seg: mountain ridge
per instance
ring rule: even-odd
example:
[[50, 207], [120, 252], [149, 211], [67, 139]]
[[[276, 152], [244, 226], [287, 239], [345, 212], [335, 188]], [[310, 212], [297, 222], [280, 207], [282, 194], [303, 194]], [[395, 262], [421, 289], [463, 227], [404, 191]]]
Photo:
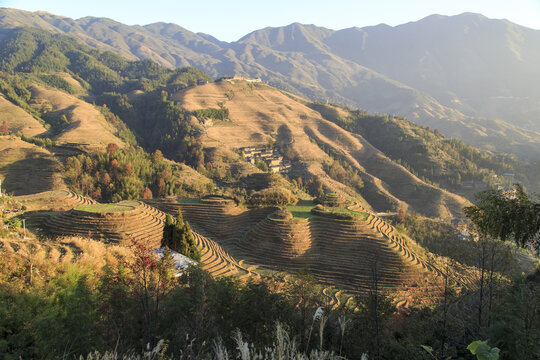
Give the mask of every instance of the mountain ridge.
[[[72, 36], [95, 48], [116, 52], [129, 59], [150, 59], [168, 67], [196, 66], [215, 78], [235, 74], [252, 77], [259, 77], [269, 84], [314, 100], [327, 101], [361, 108], [378, 113], [390, 113], [407, 117], [419, 124], [441, 129], [444, 134], [490, 150], [514, 153], [529, 161], [540, 157], [540, 126], [538, 122], [540, 91], [535, 90], [534, 79], [540, 79], [540, 73], [533, 64], [540, 62], [540, 50], [530, 46], [536, 39], [540, 32], [501, 20], [489, 19], [480, 14], [466, 13], [455, 16], [432, 15], [418, 21], [395, 26], [381, 25], [360, 28], [356, 27], [336, 31], [313, 25], [292, 24], [275, 28], [269, 27], [254, 31], [231, 43], [221, 41], [208, 34], [196, 34], [176, 24], [159, 22], [151, 24], [130, 26], [105, 18], [84, 18], [75, 20], [50, 14], [34, 13], [13, 9], [0, 9], [0, 27], [6, 29], [21, 25], [39, 27], [49, 31]], [[515, 61], [511, 67], [514, 75], [499, 80], [490, 74], [501, 74], [505, 61], [493, 61], [496, 56], [466, 56], [468, 63], [474, 65], [472, 70], [452, 69], [443, 60], [448, 56], [465, 58], [459, 47], [445, 48], [442, 34], [432, 42], [419, 39], [434, 37], [433, 29], [426, 31], [426, 26], [433, 26], [441, 33], [441, 24], [445, 24], [456, 45], [464, 37], [455, 32], [466, 24], [469, 34], [477, 32], [492, 25], [503, 31], [497, 40], [500, 51], [504, 50], [504, 59], [519, 55], [527, 61], [526, 72], [520, 73]], [[470, 93], [479, 93], [468, 79], [475, 76], [490, 89], [500, 89], [476, 98], [469, 98]], [[397, 44], [409, 52], [389, 49], [389, 44]], [[474, 46], [463, 45], [464, 50], [475, 52]], [[488, 68], [489, 62], [497, 62], [499, 67]], [[505, 132], [511, 132], [511, 140], [505, 139]], [[415, 36], [406, 36], [405, 32], [412, 32]]]

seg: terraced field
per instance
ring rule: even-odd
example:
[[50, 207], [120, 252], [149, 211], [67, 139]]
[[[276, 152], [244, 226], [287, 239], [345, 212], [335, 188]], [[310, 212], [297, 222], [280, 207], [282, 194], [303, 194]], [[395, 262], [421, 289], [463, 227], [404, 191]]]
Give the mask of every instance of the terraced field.
[[[320, 283], [335, 286], [333, 290], [326, 287], [323, 293], [334, 307], [349, 302], [351, 297], [343, 293], [364, 293], [370, 289], [376, 280], [378, 287], [400, 299], [402, 305], [432, 302], [440, 292], [443, 277], [438, 270], [424, 261], [409, 248], [406, 240], [384, 221], [373, 215], [344, 220], [321, 216], [314, 216], [284, 220], [269, 216], [276, 208], [247, 210], [239, 208], [231, 200], [209, 199], [198, 201], [184, 201], [174, 198], [151, 201], [154, 206], [175, 215], [179, 209], [196, 230], [208, 236], [197, 235], [198, 243], [205, 255], [202, 260], [208, 270], [216, 276], [276, 272], [293, 272], [308, 269]], [[250, 271], [246, 263], [260, 265], [256, 271]], [[350, 207], [350, 214], [363, 211], [362, 207]]]
[[0, 178], [3, 190], [16, 195], [27, 195], [45, 191], [66, 189], [62, 176], [62, 167], [59, 161], [47, 150], [32, 144], [25, 142], [14, 136], [0, 136]]
[[86, 204], [67, 211], [48, 214], [43, 221], [43, 225], [45, 232], [53, 236], [82, 236], [120, 245], [131, 245], [132, 240], [143, 242], [152, 248], [160, 247], [163, 233], [165, 214], [158, 210], [141, 202], [135, 201], [125, 201], [114, 205], [106, 204]]
[[267, 218], [248, 231], [244, 237], [239, 239], [236, 245], [248, 259], [270, 268], [291, 271], [307, 269], [322, 283], [330, 284], [353, 293], [364, 293], [374, 286], [375, 280], [380, 289], [411, 301], [420, 302], [427, 301], [438, 293], [441, 279], [434, 268], [427, 265], [406, 247], [401, 238], [392, 233], [389, 226], [373, 215], [366, 220], [340, 220], [322, 217], [314, 217], [298, 222], [283, 221]]

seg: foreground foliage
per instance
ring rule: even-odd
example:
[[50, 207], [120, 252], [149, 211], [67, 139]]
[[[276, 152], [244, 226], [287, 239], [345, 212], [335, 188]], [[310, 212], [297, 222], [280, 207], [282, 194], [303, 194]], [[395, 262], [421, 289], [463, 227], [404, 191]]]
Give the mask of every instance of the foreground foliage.
[[92, 241], [72, 243], [79, 255], [69, 258], [55, 249], [62, 243], [50, 242], [20, 242], [15, 253], [9, 241], [1, 240], [0, 245], [0, 351], [5, 359], [77, 357], [81, 355], [91, 359], [132, 358], [225, 359], [239, 357], [243, 359], [336, 359], [340, 356], [359, 360], [366, 353], [370, 359], [428, 359], [429, 355], [418, 345], [426, 344], [441, 358], [468, 358], [467, 344], [479, 338], [489, 338], [489, 345], [500, 348], [501, 359], [516, 359], [536, 358], [540, 352], [540, 313], [537, 308], [540, 298], [539, 284], [540, 274], [530, 278], [520, 277], [512, 287], [500, 290], [493, 299], [494, 307], [490, 314], [491, 323], [484, 326], [481, 333], [477, 333], [474, 326], [463, 322], [462, 311], [455, 312], [444, 326], [441, 306], [396, 313], [390, 298], [373, 288], [367, 295], [358, 297], [350, 304], [358, 310], [337, 309], [330, 311], [312, 277], [301, 273], [291, 283], [277, 279], [243, 283], [231, 278], [213, 279], [195, 267], [179, 278], [173, 277], [171, 257], [156, 258], [143, 244], [136, 243], [121, 252]]
[[538, 252], [540, 249], [540, 201], [527, 194], [521, 186], [516, 184], [512, 191], [490, 190], [478, 193], [476, 205], [464, 209], [465, 213], [474, 225], [476, 229], [481, 235], [504, 241], [509, 240], [513, 241], [519, 246], [524, 247], [529, 246], [534, 247]]

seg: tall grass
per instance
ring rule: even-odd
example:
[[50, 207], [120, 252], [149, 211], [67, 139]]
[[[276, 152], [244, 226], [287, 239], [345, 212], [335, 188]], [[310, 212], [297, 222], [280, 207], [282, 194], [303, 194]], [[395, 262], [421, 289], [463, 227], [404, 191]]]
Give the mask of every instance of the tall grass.
[[244, 360], [336, 360], [344, 358], [331, 352], [320, 349], [315, 349], [309, 353], [299, 351], [296, 339], [291, 339], [288, 333], [282, 324], [276, 323], [273, 346], [262, 349], [257, 349], [254, 345], [243, 341], [242, 335], [239, 330], [234, 334], [234, 339], [236, 343], [236, 349], [237, 355], [229, 358], [229, 353], [220, 339], [214, 343], [214, 355], [216, 360], [227, 360], [237, 358]]

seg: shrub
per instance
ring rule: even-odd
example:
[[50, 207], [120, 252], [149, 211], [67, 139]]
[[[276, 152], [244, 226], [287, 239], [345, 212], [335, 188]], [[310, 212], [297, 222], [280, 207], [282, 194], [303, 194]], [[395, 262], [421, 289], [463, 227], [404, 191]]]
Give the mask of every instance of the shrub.
[[291, 212], [285, 209], [280, 209], [278, 210], [277, 210], [273, 213], [271, 215], [272, 218], [276, 219], [289, 220], [293, 218], [293, 216]]
[[253, 194], [248, 200], [248, 204], [256, 206], [280, 206], [293, 205], [297, 203], [298, 199], [294, 196], [290, 190], [280, 187], [275, 188], [271, 188], [262, 190]]

